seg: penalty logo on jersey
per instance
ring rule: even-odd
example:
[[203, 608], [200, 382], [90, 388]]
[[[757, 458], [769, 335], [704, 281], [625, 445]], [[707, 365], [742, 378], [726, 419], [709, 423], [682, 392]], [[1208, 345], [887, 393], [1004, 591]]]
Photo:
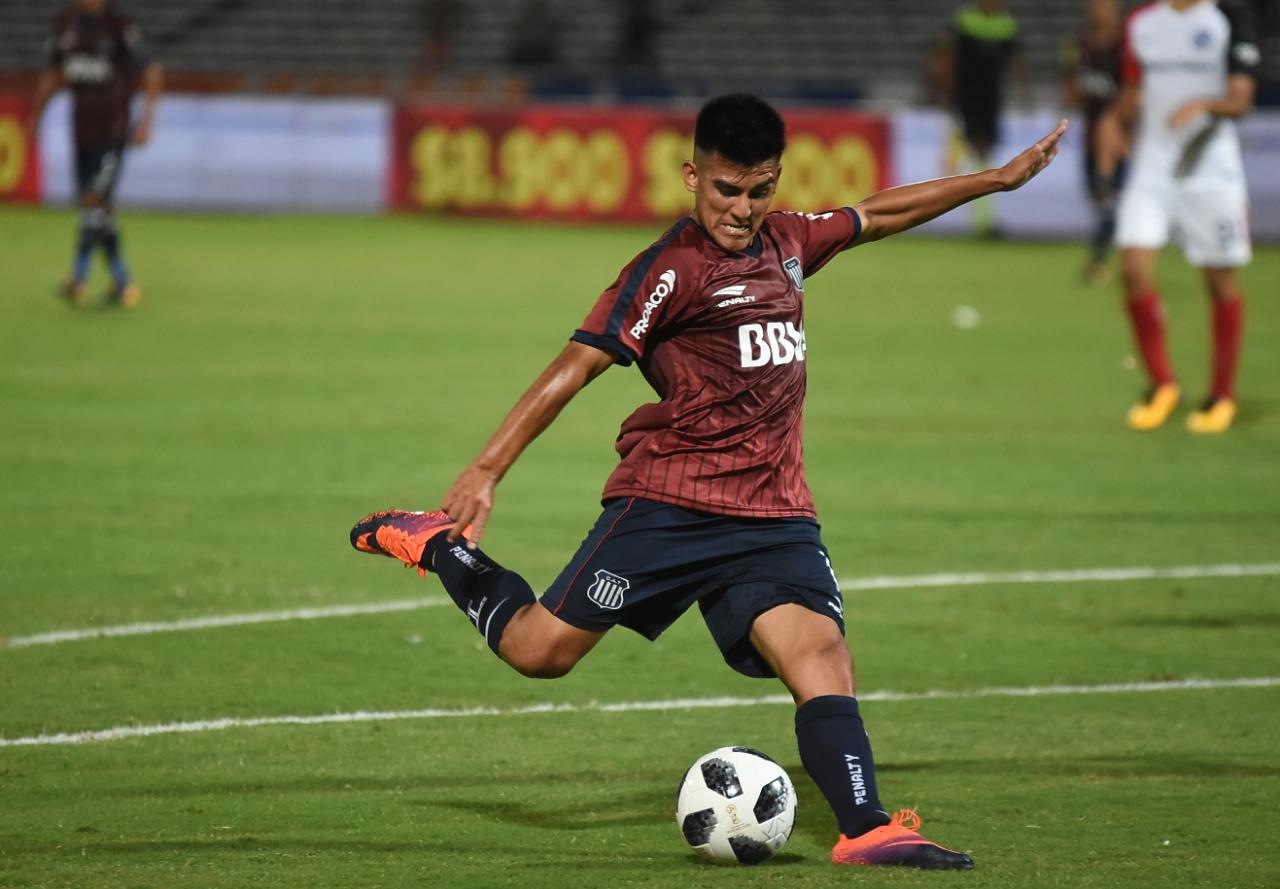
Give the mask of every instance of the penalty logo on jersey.
[[595, 571], [596, 581], [587, 589], [587, 596], [594, 603], [602, 608], [610, 610], [617, 610], [623, 605], [625, 592], [629, 589], [630, 582], [625, 578], [604, 570]]
[[803, 271], [800, 260], [796, 257], [791, 257], [784, 261], [783, 266], [796, 290], [804, 291], [804, 278]]

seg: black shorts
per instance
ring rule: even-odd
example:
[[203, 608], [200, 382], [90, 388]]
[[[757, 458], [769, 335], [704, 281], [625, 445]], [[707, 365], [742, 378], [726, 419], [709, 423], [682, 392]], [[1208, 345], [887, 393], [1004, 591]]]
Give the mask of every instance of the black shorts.
[[77, 145], [75, 152], [75, 169], [78, 195], [82, 198], [89, 195], [96, 196], [104, 205], [110, 202], [121, 173], [125, 147], [122, 142], [103, 146], [91, 146]]
[[998, 99], [979, 96], [963, 96], [958, 106], [965, 140], [972, 146], [984, 143], [990, 149], [998, 143], [1000, 134], [1000, 109]]
[[606, 502], [603, 513], [570, 562], [540, 600], [557, 617], [578, 628], [602, 632], [619, 624], [654, 640], [696, 601], [725, 661], [737, 671], [752, 677], [770, 677], [775, 674], [749, 641], [751, 626], [757, 616], [777, 605], [794, 602], [831, 618], [844, 633], [842, 598], [815, 520], [802, 518], [758, 519], [713, 515], [640, 498], [617, 498]]

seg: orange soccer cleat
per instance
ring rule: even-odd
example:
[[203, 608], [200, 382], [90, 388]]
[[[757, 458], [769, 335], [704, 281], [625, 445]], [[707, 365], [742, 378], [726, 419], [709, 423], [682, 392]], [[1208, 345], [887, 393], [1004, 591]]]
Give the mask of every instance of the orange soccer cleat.
[[371, 514], [363, 518], [352, 527], [350, 537], [352, 546], [362, 552], [384, 555], [398, 559], [408, 567], [416, 568], [421, 576], [425, 576], [426, 570], [421, 564], [426, 545], [433, 537], [454, 527], [456, 523], [443, 511], [415, 512], [389, 510]]
[[837, 864], [904, 866], [924, 869], [973, 869], [974, 863], [970, 856], [946, 849], [931, 842], [915, 831], [922, 823], [914, 809], [903, 809], [894, 814], [889, 825], [878, 827], [862, 835], [852, 838], [842, 835], [831, 851], [831, 862]]

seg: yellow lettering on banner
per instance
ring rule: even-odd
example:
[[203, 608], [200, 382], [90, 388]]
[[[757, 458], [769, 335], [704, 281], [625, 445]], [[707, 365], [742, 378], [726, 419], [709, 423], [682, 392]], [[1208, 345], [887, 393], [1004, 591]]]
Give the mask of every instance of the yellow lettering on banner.
[[586, 201], [592, 210], [601, 213], [608, 213], [617, 209], [624, 199], [631, 176], [630, 164], [625, 147], [619, 135], [615, 131], [601, 129], [593, 132], [586, 142], [585, 150], [587, 161]]
[[875, 153], [865, 139], [845, 135], [835, 142], [831, 150], [835, 182], [837, 203], [852, 205], [878, 189], [880, 178], [879, 163]]
[[684, 188], [681, 170], [683, 162], [691, 157], [692, 152], [691, 139], [675, 130], [663, 129], [654, 132], [644, 145], [644, 159], [646, 180], [644, 194], [648, 209], [655, 215], [670, 216], [686, 210], [691, 204], [691, 197]]
[[879, 178], [879, 166], [874, 151], [864, 138], [850, 135], [841, 136], [828, 146], [813, 134], [801, 134], [790, 141], [783, 162], [784, 171], [779, 190], [779, 208], [806, 211], [811, 211], [853, 204], [876, 189]]
[[468, 126], [455, 131], [429, 124], [417, 133], [410, 147], [411, 198], [422, 207], [432, 209], [455, 207], [460, 209], [503, 208], [519, 212], [532, 209], [542, 200], [552, 212], [570, 212], [584, 202], [596, 213], [613, 213], [624, 201], [631, 173], [625, 146], [617, 132], [601, 128], [584, 137], [562, 126], [543, 136], [526, 126], [517, 126], [500, 137], [496, 147], [496, 172], [494, 144], [485, 130]]
[[0, 117], [0, 195], [14, 191], [22, 180], [25, 169], [27, 146], [24, 130], [12, 116]]
[[421, 128], [414, 138], [410, 150], [410, 161], [413, 178], [411, 185], [412, 198], [423, 208], [436, 209], [445, 206], [449, 201], [450, 189], [447, 172], [449, 133], [444, 127], [428, 126]]
[[538, 134], [526, 127], [516, 127], [506, 134], [499, 145], [498, 162], [502, 183], [497, 196], [499, 201], [514, 210], [523, 211], [531, 208], [538, 198], [546, 178], [545, 164]]
[[455, 188], [453, 198], [462, 209], [477, 209], [492, 202], [496, 191], [491, 172], [491, 143], [487, 133], [477, 127], [466, 127], [453, 134], [451, 158], [453, 168], [451, 172]]
[[570, 209], [576, 202], [579, 194], [585, 191], [586, 164], [581, 162], [581, 148], [576, 132], [563, 128], [557, 128], [547, 135], [544, 147], [547, 159], [547, 180], [545, 184], [545, 194], [548, 207], [553, 210], [562, 212]]

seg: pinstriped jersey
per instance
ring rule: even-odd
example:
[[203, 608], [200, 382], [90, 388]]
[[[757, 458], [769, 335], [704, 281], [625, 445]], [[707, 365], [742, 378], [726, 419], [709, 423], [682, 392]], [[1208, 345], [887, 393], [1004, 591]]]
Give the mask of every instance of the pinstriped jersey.
[[736, 253], [725, 252], [690, 216], [681, 220], [624, 268], [614, 283], [606, 289], [572, 339], [611, 352], [620, 364], [636, 363], [660, 400], [641, 406], [623, 422], [615, 445], [621, 460], [605, 486], [604, 497], [637, 496], [715, 514], [751, 517], [816, 517], [813, 501], [804, 477], [801, 414], [806, 385], [803, 301], [804, 281], [855, 240], [861, 228], [857, 213], [846, 208], [821, 214], [772, 213], [767, 216], [750, 248]]
[[1236, 0], [1204, 0], [1180, 11], [1164, 0], [1142, 6], [1129, 16], [1125, 30], [1123, 73], [1124, 81], [1142, 85], [1142, 103], [1137, 142], [1132, 156], [1135, 176], [1184, 177], [1192, 174], [1235, 179], [1244, 174], [1235, 122], [1211, 117], [1176, 130], [1169, 128], [1169, 117], [1183, 104], [1194, 99], [1217, 99], [1226, 95], [1228, 78], [1236, 74], [1254, 75], [1260, 62], [1256, 36], [1247, 5]]

